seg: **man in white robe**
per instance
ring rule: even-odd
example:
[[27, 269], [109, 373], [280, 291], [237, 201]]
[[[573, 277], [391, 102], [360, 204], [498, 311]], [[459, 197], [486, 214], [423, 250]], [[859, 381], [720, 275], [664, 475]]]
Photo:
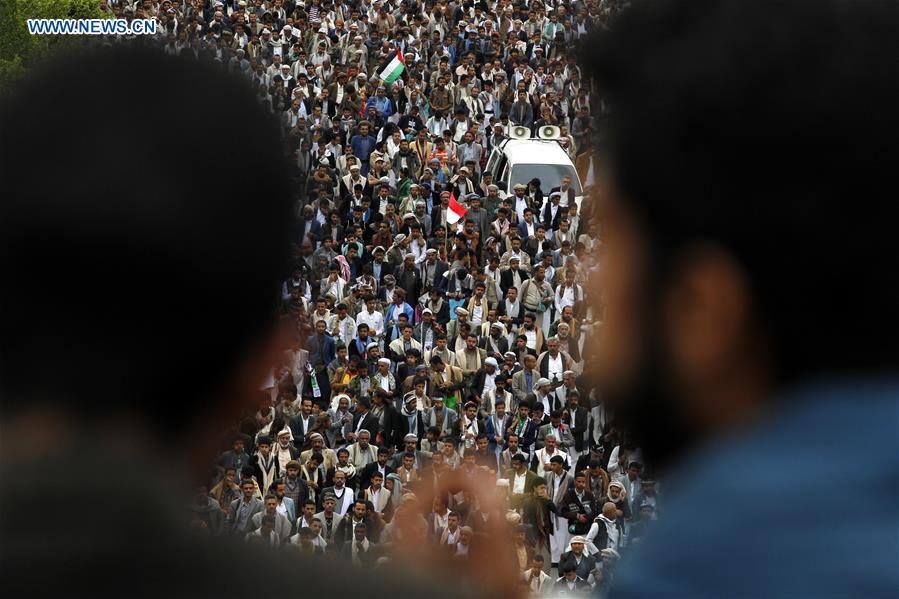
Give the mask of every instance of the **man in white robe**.
[[[569, 484], [572, 480], [571, 476], [567, 471], [565, 460], [561, 455], [555, 455], [550, 460], [550, 471], [547, 472], [546, 477], [549, 495], [556, 507], [561, 508], [564, 497], [568, 490]], [[550, 537], [550, 551], [553, 564], [557, 564], [562, 553], [566, 550], [570, 536], [568, 529], [568, 521], [565, 517], [553, 514], [553, 533]]]

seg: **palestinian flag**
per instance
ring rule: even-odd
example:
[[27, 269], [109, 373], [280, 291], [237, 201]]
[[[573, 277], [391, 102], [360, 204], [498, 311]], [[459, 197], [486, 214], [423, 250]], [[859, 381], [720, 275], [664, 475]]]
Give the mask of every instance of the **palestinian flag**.
[[449, 202], [446, 219], [448, 224], [453, 224], [463, 218], [468, 211], [459, 203], [457, 201], [452, 193], [450, 194]]
[[405, 68], [401, 52], [398, 49], [396, 54], [379, 75], [380, 79], [387, 85], [392, 84], [403, 72]]

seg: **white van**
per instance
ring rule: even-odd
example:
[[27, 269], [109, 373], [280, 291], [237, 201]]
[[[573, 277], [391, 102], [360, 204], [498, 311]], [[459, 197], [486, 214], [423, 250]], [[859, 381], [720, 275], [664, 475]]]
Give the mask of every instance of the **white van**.
[[[526, 185], [534, 178], [539, 179], [544, 196], [546, 200], [552, 188], [560, 186], [563, 175], [569, 177], [576, 196], [575, 200], [579, 208], [583, 197], [583, 188], [573, 163], [569, 156], [555, 140], [541, 139], [513, 139], [506, 139], [492, 149], [485, 169], [492, 173], [494, 182], [504, 191], [511, 194], [515, 185], [519, 183]], [[567, 203], [567, 198], [563, 198], [563, 204]]]

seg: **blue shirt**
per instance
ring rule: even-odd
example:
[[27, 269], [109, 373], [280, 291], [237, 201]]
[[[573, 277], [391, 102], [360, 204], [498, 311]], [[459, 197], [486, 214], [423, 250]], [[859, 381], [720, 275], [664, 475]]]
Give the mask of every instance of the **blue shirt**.
[[369, 99], [366, 105], [367, 108], [374, 106], [385, 119], [393, 114], [392, 103], [387, 97], [381, 98], [374, 96]]
[[358, 159], [364, 163], [368, 161], [371, 154], [375, 148], [376, 138], [370, 135], [366, 136], [356, 135], [349, 141], [353, 149], [353, 153]]
[[809, 384], [782, 400], [764, 422], [740, 435], [708, 444], [668, 477], [665, 514], [650, 530], [647, 539], [627, 550], [612, 587], [611, 597], [899, 597], [899, 379], [862, 380]]
[[395, 323], [394, 328], [396, 328], [398, 321], [398, 317], [400, 313], [406, 313], [409, 324], [414, 324], [414, 311], [408, 303], [404, 302], [399, 308], [397, 305], [392, 303], [388, 308], [385, 318], [386, 321], [394, 320]]
[[306, 347], [309, 352], [308, 361], [311, 366], [326, 365], [335, 359], [336, 355], [335, 345], [333, 340], [326, 332], [320, 340], [317, 333], [314, 333], [308, 337]]

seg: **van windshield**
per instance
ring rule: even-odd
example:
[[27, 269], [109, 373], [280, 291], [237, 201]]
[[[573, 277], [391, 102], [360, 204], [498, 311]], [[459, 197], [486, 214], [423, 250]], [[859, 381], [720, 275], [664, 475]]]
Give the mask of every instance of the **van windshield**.
[[513, 166], [509, 183], [510, 192], [516, 184], [521, 183], [526, 185], [534, 178], [540, 179], [541, 189], [545, 195], [554, 187], [560, 186], [562, 176], [568, 176], [571, 180], [571, 185], [578, 196], [583, 195], [576, 171], [572, 165], [554, 164], [542, 164], [518, 163]]

